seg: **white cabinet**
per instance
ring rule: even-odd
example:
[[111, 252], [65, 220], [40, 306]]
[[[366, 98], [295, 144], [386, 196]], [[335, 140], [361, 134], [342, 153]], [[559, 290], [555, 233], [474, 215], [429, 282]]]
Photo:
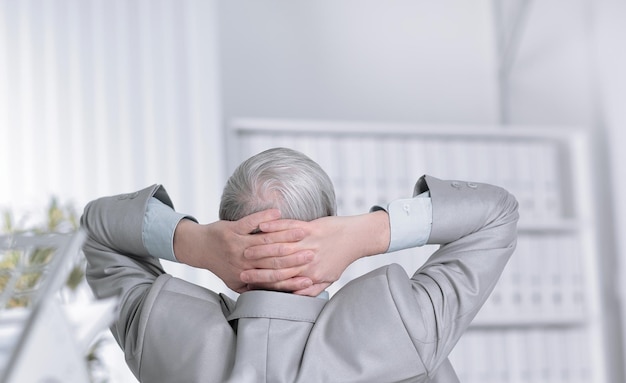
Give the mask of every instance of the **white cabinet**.
[[[462, 382], [564, 382], [583, 382], [604, 383], [606, 379], [595, 226], [590, 206], [594, 198], [591, 186], [587, 143], [583, 133], [550, 129], [532, 129], [426, 126], [337, 122], [240, 119], [230, 125], [234, 154], [231, 158], [231, 166], [260, 151], [274, 146], [283, 146], [302, 151], [320, 164], [329, 174], [335, 185], [340, 215], [365, 213], [373, 205], [411, 196], [414, 183], [422, 174], [430, 174], [439, 178], [467, 180], [497, 184], [513, 192], [520, 204], [520, 217], [518, 247], [493, 293], [451, 355], [451, 359]], [[364, 259], [350, 266], [339, 281], [332, 286], [331, 293], [351, 279], [383, 264], [394, 262], [400, 264], [412, 274], [434, 249], [426, 247]]]

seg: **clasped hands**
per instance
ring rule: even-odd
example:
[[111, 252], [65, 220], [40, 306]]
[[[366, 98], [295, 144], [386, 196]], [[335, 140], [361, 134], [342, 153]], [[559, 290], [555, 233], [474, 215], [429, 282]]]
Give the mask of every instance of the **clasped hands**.
[[231, 289], [240, 293], [253, 289], [262, 289], [292, 292], [301, 295], [316, 296], [339, 278], [343, 272], [351, 263], [360, 258], [385, 252], [389, 244], [389, 219], [387, 213], [383, 211], [354, 216], [339, 216], [325, 217], [309, 222], [281, 219], [279, 210], [271, 209], [249, 215], [237, 221], [219, 221], [204, 225], [184, 219], [177, 226], [174, 237], [174, 253], [180, 262], [195, 267], [209, 270], [219, 277]]

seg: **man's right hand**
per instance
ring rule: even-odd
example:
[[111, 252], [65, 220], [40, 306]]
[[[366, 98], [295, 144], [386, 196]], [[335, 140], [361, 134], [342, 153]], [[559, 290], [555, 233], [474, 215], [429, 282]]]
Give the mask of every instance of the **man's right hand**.
[[[267, 289], [286, 291], [297, 291], [308, 288], [313, 284], [309, 277], [300, 276], [305, 266], [314, 259], [314, 252], [304, 248], [294, 248], [289, 245], [305, 239], [305, 232], [298, 227], [286, 228], [266, 233], [250, 234], [257, 231], [263, 223], [276, 222], [280, 217], [280, 212], [274, 208], [247, 216], [237, 221], [218, 221], [204, 226], [185, 219], [181, 220], [176, 229], [174, 236], [174, 252], [179, 262], [192, 266], [209, 270], [221, 279], [231, 289], [240, 293], [250, 289], [251, 285], [262, 286]], [[279, 254], [269, 257], [262, 247], [259, 253], [261, 257], [256, 259], [243, 257], [247, 248], [269, 245], [274, 249], [278, 248]], [[246, 281], [241, 278], [243, 271], [263, 268], [263, 273], [256, 274]]]
[[[242, 279], [254, 288], [288, 290], [303, 295], [316, 296], [339, 278], [346, 268], [353, 262], [362, 257], [383, 253], [388, 249], [390, 238], [389, 216], [384, 210], [356, 216], [339, 216], [325, 217], [309, 222], [290, 220], [273, 220], [261, 223], [259, 228], [266, 234], [298, 233], [297, 241], [282, 242], [278, 239], [250, 247], [245, 252], [246, 259], [256, 262], [257, 268], [244, 271], [241, 275]], [[291, 270], [301, 270], [296, 276], [311, 278], [313, 285], [299, 289], [289, 289], [291, 280], [280, 279], [286, 275], [276, 274], [276, 261], [291, 254], [306, 254], [307, 262]]]

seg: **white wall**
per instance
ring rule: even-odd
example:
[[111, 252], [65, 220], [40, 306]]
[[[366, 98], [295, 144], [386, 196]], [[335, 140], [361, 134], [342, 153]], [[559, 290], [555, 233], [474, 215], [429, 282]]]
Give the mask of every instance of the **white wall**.
[[252, 0], [220, 1], [220, 44], [223, 75], [224, 117], [264, 117], [421, 122], [439, 122], [473, 124], [491, 124], [497, 122], [498, 110], [496, 67], [491, 2], [487, 0], [451, 0], [431, 2], [408, 0], [320, 0], [316, 1]]
[[585, 0], [549, 0], [547, 1], [529, 1], [528, 11], [522, 23], [519, 46], [516, 57], [511, 69], [510, 119], [512, 124], [593, 128], [595, 121], [594, 111], [595, 105], [593, 88], [594, 84], [594, 58], [591, 53], [591, 23], [590, 14], [592, 2]]

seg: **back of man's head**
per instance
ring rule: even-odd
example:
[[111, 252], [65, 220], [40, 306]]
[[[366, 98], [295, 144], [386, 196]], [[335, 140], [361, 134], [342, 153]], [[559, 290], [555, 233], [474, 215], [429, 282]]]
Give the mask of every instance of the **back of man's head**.
[[336, 214], [336, 205], [334, 189], [329, 177], [318, 164], [305, 155], [295, 150], [284, 148], [273, 148], [251, 157], [239, 165], [227, 182], [222, 195], [219, 214], [220, 219], [234, 221], [253, 213], [271, 208], [280, 209], [282, 218], [309, 221], [322, 217]]

